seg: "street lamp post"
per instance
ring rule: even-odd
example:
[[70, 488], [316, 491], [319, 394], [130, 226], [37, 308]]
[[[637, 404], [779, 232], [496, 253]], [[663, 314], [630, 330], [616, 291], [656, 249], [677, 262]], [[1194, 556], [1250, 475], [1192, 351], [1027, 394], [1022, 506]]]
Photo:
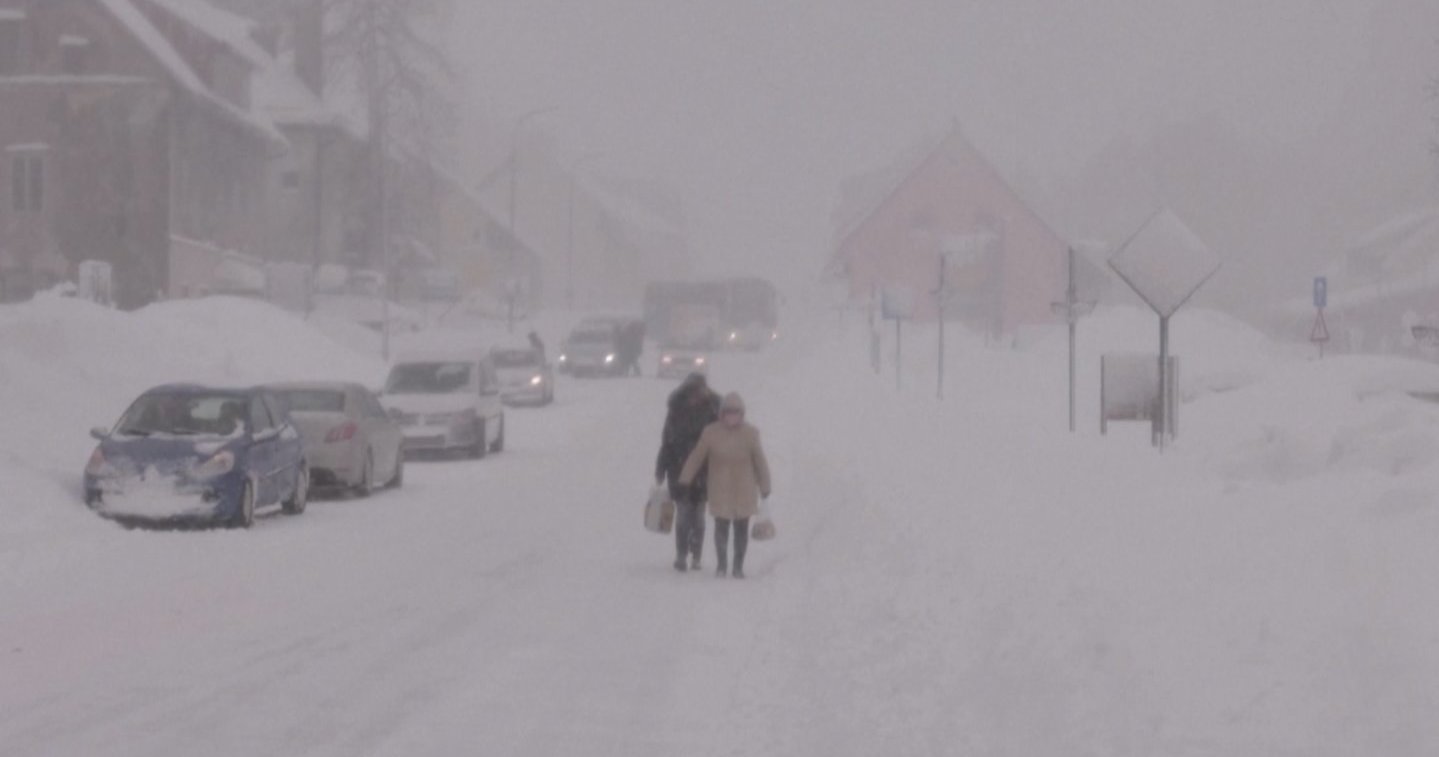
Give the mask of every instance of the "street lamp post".
[[579, 171], [584, 164], [604, 157], [605, 153], [588, 153], [576, 159], [571, 165], [569, 171], [570, 177], [568, 202], [566, 296], [566, 306], [569, 311], [574, 312], [574, 226], [576, 193]]
[[[515, 248], [520, 238], [516, 226], [516, 216], [518, 177], [519, 141], [524, 125], [531, 120], [545, 114], [559, 110], [554, 106], [547, 106], [526, 112], [516, 119], [512, 133], [509, 166], [508, 211], [508, 228], [511, 238], [507, 258], [506, 275], [512, 279], [515, 274], [514, 268]], [[514, 318], [516, 291], [507, 281], [506, 291], [507, 307], [507, 328], [511, 333], [514, 329]]]

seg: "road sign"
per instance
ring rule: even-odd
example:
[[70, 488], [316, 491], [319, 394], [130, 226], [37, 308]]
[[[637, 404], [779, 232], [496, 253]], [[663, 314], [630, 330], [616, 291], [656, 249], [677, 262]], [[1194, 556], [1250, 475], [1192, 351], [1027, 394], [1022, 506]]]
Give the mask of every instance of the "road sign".
[[1171, 316], [1209, 279], [1220, 269], [1220, 260], [1172, 211], [1163, 210], [1150, 219], [1109, 261], [1109, 265], [1162, 319]]
[[1310, 341], [1321, 344], [1330, 340], [1330, 335], [1324, 313], [1322, 308], [1318, 310], [1316, 320], [1311, 331]]
[[1314, 306], [1319, 309], [1323, 309], [1327, 307], [1327, 277], [1324, 276], [1314, 277], [1313, 288], [1313, 294]]

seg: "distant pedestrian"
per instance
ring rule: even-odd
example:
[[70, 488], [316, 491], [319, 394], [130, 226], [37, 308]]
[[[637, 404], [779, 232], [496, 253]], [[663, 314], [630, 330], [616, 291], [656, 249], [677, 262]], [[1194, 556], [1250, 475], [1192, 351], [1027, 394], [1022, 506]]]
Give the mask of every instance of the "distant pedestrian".
[[699, 569], [705, 528], [704, 508], [707, 500], [706, 473], [703, 466], [697, 466], [681, 487], [681, 472], [705, 429], [718, 418], [720, 399], [708, 386], [706, 378], [702, 374], [692, 373], [671, 393], [655, 470], [657, 484], [668, 482], [671, 497], [676, 505], [675, 535], [677, 556], [674, 564], [675, 570]]
[[682, 487], [696, 480], [702, 470], [707, 470], [708, 505], [710, 513], [715, 519], [715, 540], [717, 555], [717, 575], [723, 577], [727, 571], [727, 544], [732, 526], [734, 531], [733, 578], [744, 578], [743, 565], [749, 538], [750, 519], [758, 513], [760, 499], [769, 497], [771, 490], [770, 470], [761, 444], [759, 430], [745, 421], [745, 405], [740, 395], [732, 393], [725, 397], [720, 407], [719, 420], [706, 427], [682, 469], [679, 480]]
[[536, 331], [532, 330], [528, 334], [528, 340], [532, 348], [537, 354], [539, 360], [542, 365], [547, 362], [546, 358], [545, 345], [543, 341]]
[[644, 350], [645, 330], [645, 322], [636, 320], [626, 323], [620, 328], [620, 346], [623, 375], [628, 376], [641, 376], [642, 372], [639, 362]]

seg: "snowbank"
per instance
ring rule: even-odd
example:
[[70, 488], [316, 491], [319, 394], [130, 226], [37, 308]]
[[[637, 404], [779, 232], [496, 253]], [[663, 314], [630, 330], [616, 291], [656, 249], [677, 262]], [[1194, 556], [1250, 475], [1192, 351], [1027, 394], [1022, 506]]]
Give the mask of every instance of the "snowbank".
[[139, 392], [163, 383], [187, 381], [225, 385], [250, 385], [276, 380], [345, 379], [377, 385], [384, 375], [380, 362], [334, 341], [297, 317], [267, 304], [243, 299], [215, 298], [160, 303], [133, 313], [122, 313], [76, 299], [45, 295], [27, 303], [0, 307], [0, 415], [6, 427], [0, 435], [0, 478], [7, 482], [0, 528], [0, 544], [75, 524], [55, 511], [55, 502], [79, 502], [79, 475], [95, 443], [86, 434], [91, 427], [111, 425]]

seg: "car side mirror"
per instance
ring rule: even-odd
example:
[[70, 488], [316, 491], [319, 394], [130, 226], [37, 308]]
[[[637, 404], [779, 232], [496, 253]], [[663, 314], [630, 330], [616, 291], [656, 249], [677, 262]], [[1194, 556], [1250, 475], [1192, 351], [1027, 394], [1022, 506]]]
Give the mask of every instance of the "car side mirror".
[[109, 438], [111, 434], [108, 428], [102, 427], [93, 427], [89, 433], [92, 438], [98, 441], [103, 441]]
[[253, 441], [258, 443], [272, 440], [279, 437], [281, 429], [277, 427], [273, 427], [257, 433], [253, 435]]

